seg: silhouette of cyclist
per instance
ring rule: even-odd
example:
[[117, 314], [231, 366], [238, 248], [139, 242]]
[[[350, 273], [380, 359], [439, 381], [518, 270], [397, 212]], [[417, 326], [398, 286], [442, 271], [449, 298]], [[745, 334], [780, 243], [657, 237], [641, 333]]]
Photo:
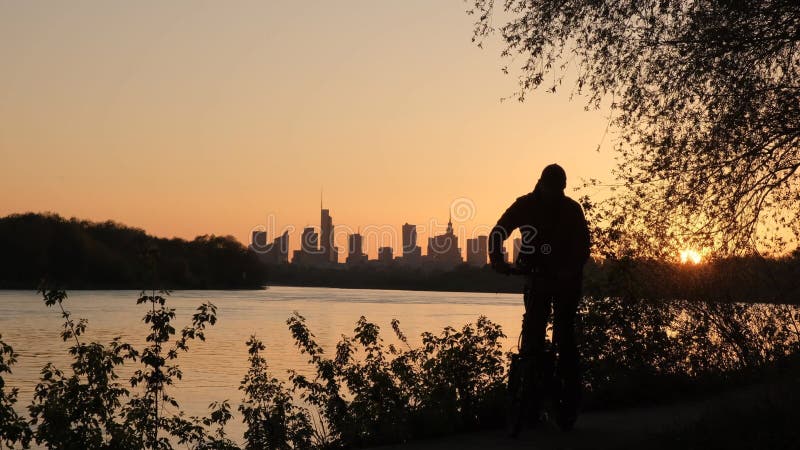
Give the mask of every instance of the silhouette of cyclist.
[[[519, 198], [504, 212], [491, 232], [489, 247], [492, 267], [500, 273], [510, 273], [511, 268], [504, 258], [502, 250], [503, 243], [514, 229], [520, 228], [522, 243], [516, 263], [518, 269], [529, 273], [524, 294], [525, 308], [519, 354], [520, 359], [541, 372], [546, 365], [545, 340], [547, 323], [552, 309], [553, 317], [553, 347], [555, 359], [555, 376], [559, 386], [553, 394], [557, 424], [564, 430], [571, 429], [577, 417], [577, 407], [580, 391], [579, 363], [574, 324], [582, 287], [583, 267], [589, 256], [590, 239], [588, 227], [581, 206], [575, 201], [565, 195], [566, 173], [558, 164], [551, 164], [544, 169], [533, 191]], [[526, 391], [531, 393], [525, 400], [532, 412], [538, 415], [542, 395], [541, 386]], [[540, 372], [538, 377], [546, 376]]]

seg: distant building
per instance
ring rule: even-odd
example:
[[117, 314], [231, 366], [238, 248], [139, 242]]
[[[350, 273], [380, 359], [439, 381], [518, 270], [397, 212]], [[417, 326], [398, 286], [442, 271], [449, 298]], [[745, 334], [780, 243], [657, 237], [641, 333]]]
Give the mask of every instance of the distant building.
[[307, 253], [318, 253], [318, 235], [313, 227], [306, 227], [303, 231], [301, 237], [301, 251]]
[[262, 251], [266, 250], [267, 244], [267, 231], [253, 231], [251, 237], [251, 243], [250, 247], [255, 251]]
[[359, 233], [348, 235], [348, 255], [345, 262], [349, 265], [357, 265], [366, 263], [368, 259], [367, 255], [363, 251], [363, 236]]
[[402, 227], [403, 250], [403, 254], [405, 255], [411, 252], [416, 248], [417, 244], [417, 236], [416, 225], [405, 223]]
[[458, 246], [458, 238], [453, 231], [452, 220], [449, 220], [445, 234], [429, 238], [427, 254], [426, 258], [429, 264], [442, 268], [452, 268], [464, 262], [461, 255], [461, 250]]
[[323, 256], [324, 260], [331, 263], [338, 263], [338, 248], [335, 247], [334, 242], [334, 229], [333, 220], [328, 209], [321, 209], [320, 240], [320, 252]]
[[478, 267], [482, 267], [487, 264], [488, 254], [488, 236], [478, 236], [477, 238], [471, 239], [467, 239], [466, 249], [467, 263], [470, 265]]
[[406, 265], [417, 266], [421, 264], [422, 256], [421, 248], [417, 244], [417, 234], [416, 225], [405, 223], [402, 227], [402, 239], [403, 241], [402, 256], [401, 262]]
[[318, 235], [316, 231], [313, 227], [305, 227], [301, 235], [301, 249], [294, 251], [292, 261], [293, 264], [312, 266], [317, 266], [325, 264], [326, 260], [326, 256], [323, 254], [318, 246]]
[[521, 253], [522, 243], [522, 239], [520, 238], [515, 238], [513, 241], [513, 259], [511, 263], [516, 264], [519, 259], [520, 251]]
[[259, 260], [266, 264], [279, 264], [288, 263], [289, 241], [289, 236], [287, 231], [275, 239], [271, 243], [267, 243], [268, 233], [265, 231], [253, 231], [250, 248], [258, 256]]
[[379, 247], [378, 252], [378, 262], [384, 264], [391, 264], [394, 260], [393, 255], [393, 251], [392, 247]]

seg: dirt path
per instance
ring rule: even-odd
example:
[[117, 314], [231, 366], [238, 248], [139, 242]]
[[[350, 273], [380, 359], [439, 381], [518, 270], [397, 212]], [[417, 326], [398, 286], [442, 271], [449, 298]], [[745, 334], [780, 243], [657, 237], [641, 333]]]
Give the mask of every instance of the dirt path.
[[771, 388], [764, 384], [713, 396], [702, 400], [670, 405], [584, 413], [579, 419], [574, 430], [569, 433], [560, 432], [549, 424], [541, 425], [534, 430], [524, 430], [519, 439], [513, 440], [509, 438], [501, 431], [469, 433], [400, 445], [380, 447], [384, 450], [394, 449], [401, 450], [450, 450], [531, 449], [591, 449], [628, 448], [654, 435], [690, 425], [705, 416], [730, 408], [742, 408], [757, 402], [767, 401], [771, 396]]

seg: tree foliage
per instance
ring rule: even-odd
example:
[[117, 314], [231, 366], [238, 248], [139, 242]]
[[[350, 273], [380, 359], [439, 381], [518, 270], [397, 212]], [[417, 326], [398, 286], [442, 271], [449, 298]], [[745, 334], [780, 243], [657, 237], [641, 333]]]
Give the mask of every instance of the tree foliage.
[[[153, 262], [157, 262], [157, 275], [160, 285], [171, 288], [220, 289], [262, 287], [266, 281], [266, 271], [255, 255], [231, 236], [203, 235], [191, 240], [158, 238], [148, 235], [144, 231], [113, 222], [93, 222], [75, 219], [66, 219], [55, 214], [12, 214], [0, 219], [0, 245], [4, 250], [0, 256], [0, 288], [36, 288], [43, 277], [61, 286], [71, 288], [139, 288], [152, 282]], [[158, 261], [149, 261], [155, 256]]]
[[18, 388], [13, 388], [6, 390], [5, 382], [3, 378], [3, 374], [11, 374], [11, 368], [16, 362], [18, 356], [14, 351], [12, 347], [2, 340], [2, 335], [0, 335], [0, 448], [6, 447], [11, 449], [18, 448], [14, 445], [18, 445], [26, 449], [32, 438], [32, 432], [25, 418], [17, 413], [14, 406], [17, 402], [19, 390]]
[[[193, 430], [193, 421], [187, 423], [183, 415], [164, 416], [165, 405], [179, 410], [178, 401], [169, 393], [168, 388], [182, 378], [182, 371], [175, 361], [181, 352], [189, 351], [188, 343], [194, 339], [205, 340], [205, 328], [216, 324], [216, 307], [210, 303], [201, 304], [192, 318], [192, 323], [181, 330], [180, 336], [170, 345], [176, 330], [172, 324], [175, 317], [175, 310], [166, 306], [166, 297], [169, 291], [153, 291], [147, 292], [143, 291], [138, 299], [136, 304], [146, 304], [150, 308], [142, 320], [151, 327], [146, 339], [148, 346], [143, 349], [139, 357], [143, 367], [135, 371], [130, 381], [132, 387], [142, 386], [142, 393], [133, 396], [123, 410], [127, 426], [141, 436], [143, 446], [150, 449], [172, 449], [168, 436], [159, 435], [160, 430]], [[179, 436], [183, 442], [204, 441], [205, 435], [195, 433]], [[224, 419], [226, 415], [227, 405], [223, 404], [221, 411], [217, 405], [217, 415]]]
[[[592, 214], [606, 225], [599, 232], [611, 235], [612, 252], [659, 254], [688, 243], [730, 254], [758, 248], [754, 238], [767, 236], [772, 249], [784, 249], [787, 239], [797, 239], [800, 207], [800, 151], [800, 3], [794, 0], [772, 0], [753, 2], [741, 0], [627, 0], [612, 2], [589, 0], [471, 0], [470, 12], [476, 16], [475, 39], [479, 41], [497, 30], [504, 44], [502, 54], [520, 63], [504, 70], [519, 75], [519, 100], [532, 90], [543, 89], [555, 92], [565, 80], [574, 80], [573, 92], [587, 96], [589, 108], [609, 103], [613, 112], [611, 123], [619, 132], [618, 149], [620, 156], [616, 176], [621, 187], [611, 204], [597, 205]], [[621, 240], [620, 231], [631, 231], [632, 237]]]

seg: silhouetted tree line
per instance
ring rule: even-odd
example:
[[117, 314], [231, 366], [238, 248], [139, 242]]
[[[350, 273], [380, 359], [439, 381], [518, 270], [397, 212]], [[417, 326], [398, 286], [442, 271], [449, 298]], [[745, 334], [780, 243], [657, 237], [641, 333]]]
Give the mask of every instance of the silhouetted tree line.
[[492, 292], [521, 293], [524, 282], [520, 277], [510, 277], [496, 273], [488, 267], [480, 268], [463, 265], [451, 270], [437, 270], [431, 271], [399, 266], [390, 268], [372, 267], [368, 266], [343, 269], [339, 268], [316, 268], [299, 266], [291, 264], [269, 265], [269, 284], [323, 287], [371, 289], [390, 289], [461, 292]]
[[[13, 214], [0, 220], [0, 288], [35, 288], [43, 278], [71, 288], [137, 288], [154, 283], [153, 270], [159, 284], [171, 288], [257, 288], [266, 284], [328, 287], [518, 293], [522, 291], [523, 278], [497, 274], [487, 267], [477, 268], [465, 264], [450, 270], [423, 270], [398, 266], [387, 268], [368, 266], [343, 269], [304, 267], [291, 264], [264, 266], [255, 255], [232, 237], [199, 236], [193, 240], [155, 238], [140, 230], [109, 221], [98, 223], [61, 217], [56, 214]], [[679, 300], [780, 303], [800, 304], [800, 250], [780, 258], [741, 256], [714, 259], [698, 265], [687, 265], [650, 258], [611, 258], [590, 262], [585, 269], [584, 294], [588, 296], [623, 298], [633, 301]]]
[[36, 288], [43, 278], [70, 288], [140, 288], [153, 282], [153, 268], [161, 286], [172, 288], [251, 288], [264, 286], [266, 272], [253, 253], [231, 236], [203, 235], [191, 240], [158, 238], [146, 234], [143, 230], [112, 222], [92, 222], [73, 218], [66, 219], [58, 215], [26, 213], [10, 215], [0, 220], [0, 288]]
[[625, 299], [629, 301], [660, 301], [687, 300], [695, 302], [733, 302], [791, 304], [800, 304], [800, 252], [796, 250], [793, 254], [777, 258], [765, 258], [757, 256], [738, 256], [716, 259], [697, 265], [673, 263], [655, 259], [635, 258], [607, 259], [601, 262], [587, 264], [584, 285], [585, 294], [597, 298], [611, 297]]
[[[689, 265], [642, 258], [610, 258], [600, 261], [592, 261], [585, 267], [584, 294], [597, 298], [609, 297], [626, 299], [630, 301], [689, 300], [694, 301], [800, 304], [800, 251], [782, 258], [734, 257], [713, 260], [699, 265]], [[478, 268], [466, 265], [459, 266], [452, 270], [439, 270], [429, 271], [403, 267], [383, 268], [367, 266], [345, 269], [299, 267], [292, 264], [269, 266], [269, 283], [273, 284], [324, 287], [423, 290], [466, 292], [521, 293], [524, 280], [520, 277], [508, 276], [496, 273], [488, 267]]]

